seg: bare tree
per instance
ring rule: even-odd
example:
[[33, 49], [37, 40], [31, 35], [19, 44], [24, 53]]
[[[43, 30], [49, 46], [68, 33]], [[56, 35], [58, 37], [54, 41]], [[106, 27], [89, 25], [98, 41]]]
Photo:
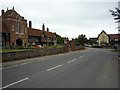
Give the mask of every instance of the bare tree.
[[114, 18], [114, 19], [116, 22], [117, 24], [118, 22], [118, 27], [115, 29], [118, 29], [118, 33], [120, 33], [120, 7], [119, 9], [120, 5], [119, 7], [120, 2], [118, 2], [118, 7], [114, 9], [116, 10], [109, 10], [111, 14]]
[[112, 10], [108, 10], [112, 13], [110, 14], [115, 18], [113, 19], [118, 21], [116, 23], [120, 22], [120, 9], [119, 8], [115, 8], [116, 10], [117, 11]]

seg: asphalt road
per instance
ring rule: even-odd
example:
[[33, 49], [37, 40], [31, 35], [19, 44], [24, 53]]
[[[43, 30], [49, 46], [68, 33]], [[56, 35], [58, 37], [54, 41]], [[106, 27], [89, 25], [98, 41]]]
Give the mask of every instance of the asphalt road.
[[107, 49], [88, 49], [84, 51], [77, 51], [61, 54], [51, 56], [43, 57], [38, 58], [38, 59], [31, 62], [20, 64], [10, 67], [2, 69], [2, 80], [3, 88], [118, 88], [118, 57], [117, 53], [111, 52], [111, 50]]

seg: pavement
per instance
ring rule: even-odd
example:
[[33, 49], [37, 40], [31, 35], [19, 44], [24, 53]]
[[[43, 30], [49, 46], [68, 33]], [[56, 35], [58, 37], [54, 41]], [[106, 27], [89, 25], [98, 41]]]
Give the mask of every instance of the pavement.
[[2, 76], [2, 88], [118, 88], [118, 54], [113, 52], [112, 53], [110, 49], [102, 49], [88, 48], [87, 50], [81, 51], [74, 51], [67, 53], [60, 54], [42, 57], [33, 58], [20, 61], [13, 62], [7, 63], [3, 63]]

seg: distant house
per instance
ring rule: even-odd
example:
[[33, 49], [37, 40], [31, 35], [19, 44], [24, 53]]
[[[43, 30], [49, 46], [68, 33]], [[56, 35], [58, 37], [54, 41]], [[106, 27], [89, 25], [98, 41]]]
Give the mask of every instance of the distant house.
[[27, 24], [27, 19], [26, 19], [15, 11], [14, 6], [13, 8], [9, 10], [7, 9], [6, 13], [5, 10], [2, 9], [1, 12], [2, 13], [0, 17], [0, 23], [2, 23], [2, 28], [0, 28], [0, 34], [2, 38], [0, 41], [0, 45], [4, 47], [17, 46], [21, 46], [36, 45], [55, 45], [57, 41], [56, 38], [56, 33], [50, 32], [48, 27], [45, 31], [45, 27], [44, 23], [42, 26], [42, 30], [38, 29], [32, 28], [32, 23], [30, 20], [28, 26]]
[[109, 44], [109, 35], [103, 30], [98, 36], [98, 45], [101, 46], [105, 46]]
[[98, 45], [101, 46], [107, 46], [105, 45], [113, 46], [117, 44], [120, 44], [120, 34], [108, 34], [103, 30], [98, 36]]
[[89, 40], [89, 44], [92, 45], [97, 44], [97, 38], [90, 38]]
[[112, 45], [112, 46], [116, 44], [120, 44], [120, 34], [108, 34], [110, 39], [110, 45]]

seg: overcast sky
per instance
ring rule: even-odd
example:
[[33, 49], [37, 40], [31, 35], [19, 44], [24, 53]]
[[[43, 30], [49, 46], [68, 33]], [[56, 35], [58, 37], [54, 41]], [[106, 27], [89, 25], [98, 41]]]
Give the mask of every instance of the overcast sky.
[[41, 29], [42, 28], [42, 24], [45, 23], [45, 25], [47, 28], [48, 26], [50, 31], [55, 32], [60, 35], [64, 37], [66, 36], [70, 38], [74, 38], [81, 34], [85, 34], [87, 37], [88, 38], [93, 37], [97, 37], [99, 33], [103, 30], [105, 30], [107, 34], [112, 34], [118, 33], [118, 30], [116, 29], [117, 25], [114, 20], [109, 11], [111, 9], [115, 9], [115, 7], [118, 7], [118, 1], [120, 0], [0, 0], [1, 4], [0, 2], [1, 9], [7, 9], [7, 6], [10, 10], [14, 5], [15, 10], [21, 15], [25, 17], [28, 21], [31, 20], [32, 22], [32, 27]]

